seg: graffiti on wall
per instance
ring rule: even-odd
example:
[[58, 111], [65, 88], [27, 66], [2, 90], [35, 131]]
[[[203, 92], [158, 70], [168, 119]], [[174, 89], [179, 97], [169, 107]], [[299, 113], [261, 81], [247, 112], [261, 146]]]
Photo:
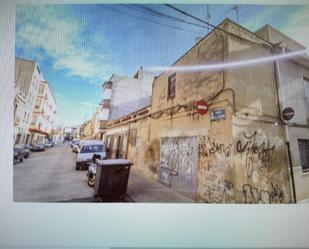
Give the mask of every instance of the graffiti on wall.
[[158, 139], [154, 139], [149, 143], [147, 144], [147, 148], [145, 152], [144, 159], [145, 157], [145, 163], [150, 171], [154, 174], [158, 174], [159, 169], [158, 164], [159, 166], [159, 157], [160, 147], [160, 143]]
[[215, 155], [219, 155], [223, 157], [229, 157], [231, 154], [231, 149], [232, 145], [230, 144], [226, 146], [225, 144], [216, 142], [215, 139], [216, 138], [212, 138], [209, 136], [203, 136], [200, 138], [199, 149], [199, 154], [203, 156]]
[[243, 187], [243, 191], [244, 203], [251, 203], [249, 204], [257, 203], [270, 204], [279, 203], [283, 203], [284, 201], [284, 192], [280, 189], [278, 185], [273, 184], [273, 182], [271, 182], [268, 190], [259, 189], [255, 187], [253, 187], [249, 184], [244, 184]]
[[199, 154], [201, 173], [202, 177], [200, 179], [202, 184], [201, 188], [201, 193], [202, 197], [206, 202], [215, 203], [229, 203], [234, 201], [234, 187], [233, 182], [226, 178], [227, 175], [232, 175], [231, 171], [232, 169], [230, 162], [231, 151], [232, 145], [230, 144], [226, 145], [217, 141], [214, 137], [212, 138], [209, 136], [201, 136], [199, 142]]
[[221, 161], [213, 162], [215, 161], [210, 161], [205, 163], [206, 167], [203, 174], [201, 181], [203, 182], [202, 187], [202, 195], [206, 202], [215, 203], [228, 203], [233, 202], [234, 198], [234, 187], [233, 183], [225, 178], [226, 173], [226, 169], [230, 167], [226, 161]]
[[244, 139], [237, 140], [236, 147], [237, 152], [241, 154], [241, 156], [245, 155], [245, 165], [247, 177], [251, 177], [252, 175], [253, 169], [255, 165], [259, 165], [258, 169], [263, 172], [267, 169], [272, 165], [274, 151], [275, 149], [275, 145], [271, 145], [269, 139], [263, 139], [262, 141], [258, 141], [257, 136], [256, 130], [252, 135], [243, 134]]
[[[194, 191], [194, 173], [196, 166], [196, 155], [197, 157], [196, 138], [194, 137], [167, 137], [161, 138], [160, 155], [160, 174], [159, 178], [162, 182], [178, 191], [187, 193]], [[195, 193], [191, 193], [193, 197], [194, 194]]]
[[160, 156], [160, 166], [169, 169], [173, 174], [177, 174], [181, 173], [188, 179], [192, 179], [192, 170], [194, 167], [195, 160], [192, 160], [192, 155], [194, 158], [195, 147], [189, 139], [181, 138], [163, 138], [161, 143]]

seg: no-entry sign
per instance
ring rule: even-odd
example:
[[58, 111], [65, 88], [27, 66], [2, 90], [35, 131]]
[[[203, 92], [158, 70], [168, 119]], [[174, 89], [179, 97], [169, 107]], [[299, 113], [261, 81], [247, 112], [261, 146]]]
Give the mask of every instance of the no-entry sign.
[[206, 102], [202, 100], [200, 101], [198, 101], [197, 104], [197, 113], [203, 115], [207, 113], [208, 111], [208, 106], [207, 102]]
[[282, 112], [282, 115], [285, 120], [288, 121], [292, 119], [294, 117], [295, 113], [294, 109], [290, 107], [285, 108]]

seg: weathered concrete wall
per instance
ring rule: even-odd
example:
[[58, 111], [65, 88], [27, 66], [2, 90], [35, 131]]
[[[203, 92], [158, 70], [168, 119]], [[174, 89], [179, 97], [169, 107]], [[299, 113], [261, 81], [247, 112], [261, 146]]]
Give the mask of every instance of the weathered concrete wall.
[[[288, 203], [291, 199], [284, 131], [283, 127], [274, 125], [278, 115], [274, 77], [274, 69], [269, 63], [264, 65], [252, 65], [246, 68], [234, 68], [226, 71], [180, 72], [176, 72], [176, 93], [174, 98], [167, 98], [168, 78], [173, 72], [166, 72], [154, 81], [151, 111], [153, 115], [130, 124], [128, 157], [135, 162], [135, 167], [149, 177], [160, 181], [179, 192], [183, 193], [199, 202], [220, 203]], [[189, 65], [205, 63], [221, 63], [223, 58], [228, 61], [269, 55], [269, 49], [262, 47], [258, 47], [231, 39], [227, 40], [217, 32], [210, 35], [177, 61], [174, 65]], [[213, 96], [217, 97], [209, 102], [209, 112], [205, 115], [198, 115], [194, 109], [178, 108], [177, 105], [183, 105], [197, 101], [201, 99], [208, 100]], [[260, 41], [253, 35], [235, 25], [230, 27], [223, 24], [229, 29], [253, 40]], [[211, 112], [222, 108], [225, 112], [225, 117], [215, 121], [211, 119]], [[233, 101], [233, 92], [235, 96], [237, 112], [234, 114]], [[240, 113], [248, 113], [247, 118], [237, 117]], [[267, 116], [269, 123], [261, 122]], [[224, 86], [233, 90], [221, 90]], [[165, 108], [174, 107], [163, 113]]]
[[[278, 100], [276, 84], [276, 79], [274, 62], [266, 62], [262, 64], [250, 65], [238, 68], [232, 68], [227, 71], [227, 81], [226, 85], [234, 90], [235, 94], [236, 110], [232, 123], [233, 129], [233, 150], [232, 152], [236, 178], [234, 184], [235, 198], [236, 202], [253, 203], [287, 203], [291, 201], [290, 187], [285, 132], [283, 125], [277, 125], [279, 118]], [[228, 44], [229, 49], [227, 59], [229, 62], [248, 60], [255, 58], [266, 57], [272, 55], [271, 50], [266, 46], [255, 43], [264, 43], [245, 31], [240, 33], [242, 37], [254, 41], [254, 43], [237, 39], [230, 36]], [[237, 32], [239, 29], [236, 25], [229, 23], [226, 26], [230, 32]]]
[[295, 184], [297, 201], [300, 201], [309, 198], [309, 176], [307, 172], [303, 172], [301, 164], [299, 147], [298, 144], [297, 139], [309, 139], [309, 69], [294, 62], [290, 61], [283, 61], [278, 63], [280, 84], [280, 104], [282, 110], [287, 107], [292, 107], [295, 111], [295, 116], [288, 123], [296, 123], [305, 127], [290, 126], [286, 126], [287, 138], [290, 143], [291, 153]]
[[[296, 63], [291, 61], [286, 60], [284, 61], [278, 62], [278, 74], [280, 82], [280, 96], [281, 108], [292, 107], [295, 111], [295, 115], [289, 122], [305, 125], [309, 126], [309, 69]], [[307, 79], [305, 81], [304, 77]]]
[[289, 48], [293, 50], [301, 50], [305, 49], [305, 47], [289, 37], [279, 31], [275, 29], [269, 25], [265, 25], [265, 26], [255, 32], [255, 34], [256, 34], [264, 39], [269, 41], [274, 44], [279, 43], [283, 43], [287, 45], [288, 45]]
[[232, 155], [232, 133], [231, 129], [232, 109], [230, 106], [224, 105], [222, 103], [211, 107], [214, 109], [224, 108], [226, 112], [226, 119], [217, 121], [210, 121], [208, 116], [205, 118], [209, 124], [209, 129], [207, 134], [201, 135], [199, 137], [199, 174], [198, 172], [199, 179], [197, 200], [201, 202], [218, 203], [226, 203], [235, 202], [234, 184], [235, 178], [235, 173]]
[[246, 203], [287, 203], [291, 202], [291, 195], [289, 177], [287, 152], [284, 135], [284, 127], [280, 126], [265, 124], [253, 121], [247, 121], [234, 117], [233, 120], [233, 128], [234, 160], [236, 179], [235, 185], [236, 193], [236, 201]]
[[[309, 76], [308, 61], [306, 66], [295, 61], [287, 60], [277, 61], [278, 69], [279, 91], [281, 112], [285, 107], [292, 107], [295, 111], [295, 116], [289, 121], [290, 125], [286, 127], [287, 139], [290, 142], [291, 154], [295, 183], [297, 202], [309, 198], [309, 178], [308, 173], [302, 171], [299, 148], [298, 146], [297, 139], [309, 139]], [[296, 50], [300, 50], [305, 49], [302, 45], [285, 36], [285, 35], [268, 26], [257, 33], [273, 43], [277, 42], [281, 42], [286, 45], [291, 49]], [[296, 126], [290, 123], [298, 124]], [[304, 127], [296, 127], [300, 125]]]
[[[167, 95], [168, 91], [167, 89], [168, 85], [168, 77], [174, 73], [172, 72], [167, 72], [163, 74], [157, 79], [155, 80], [153, 85], [152, 108], [152, 112], [164, 109], [179, 104], [184, 104], [192, 101], [196, 101], [209, 98], [214, 95], [222, 88], [223, 82], [223, 76], [222, 71], [204, 71], [192, 73], [186, 72], [176, 72], [176, 94], [175, 98], [168, 99]], [[177, 66], [182, 66], [214, 63], [218, 63], [222, 62], [222, 53], [225, 53], [223, 45], [222, 39], [214, 33], [213, 33], [203, 40], [177, 61], [174, 65]]]
[[151, 74], [140, 69], [137, 74], [138, 78], [124, 77], [113, 81], [110, 99], [110, 110], [109, 119], [114, 120], [146, 106], [149, 105], [151, 93], [152, 93], [152, 84], [154, 76]]
[[307, 200], [309, 197], [309, 172], [303, 172], [301, 164], [299, 147], [298, 144], [297, 139], [309, 139], [309, 128], [292, 127], [288, 127], [287, 131], [288, 137], [289, 142], [290, 140], [291, 157], [292, 161], [296, 193], [297, 201]]
[[119, 158], [126, 158], [127, 154], [128, 133], [129, 128], [126, 124], [121, 126], [115, 127], [108, 130], [105, 135], [106, 136], [105, 140], [107, 145], [108, 153], [108, 157], [112, 159]]
[[[231, 132], [231, 121], [232, 109], [224, 99], [229, 97], [228, 93], [224, 93], [218, 99], [218, 103], [210, 106], [210, 111], [223, 108], [226, 113], [226, 118], [221, 120], [211, 122], [209, 114], [205, 115], [189, 114], [185, 111], [180, 112], [172, 116], [164, 115], [158, 119], [151, 119], [150, 140], [146, 146], [142, 147], [144, 155], [152, 155], [152, 157], [145, 156], [143, 161], [150, 163], [155, 173], [152, 177], [160, 180], [160, 173], [164, 167], [168, 167], [172, 169], [171, 176], [171, 187], [178, 191], [183, 193], [191, 191], [195, 193], [186, 195], [189, 197], [195, 196], [195, 200], [202, 202], [229, 202], [225, 199], [233, 199], [233, 191], [224, 187], [230, 188], [231, 184], [227, 181], [233, 181], [234, 176], [233, 169], [233, 164], [230, 155], [232, 139]], [[174, 141], [179, 141], [172, 146], [168, 146], [166, 154], [170, 155], [178, 165], [166, 165], [166, 158], [162, 157], [162, 150], [167, 149], [160, 146], [160, 140], [165, 138], [174, 138]], [[185, 162], [192, 158], [192, 152], [194, 149], [190, 148], [186, 142], [182, 142], [182, 139], [195, 137], [197, 142], [197, 161], [189, 164]], [[177, 178], [183, 175], [185, 178], [184, 170], [192, 173], [191, 177], [196, 178], [185, 186], [179, 186]], [[191, 186], [196, 187], [193, 191]], [[175, 172], [178, 176], [173, 175]], [[181, 169], [186, 168], [186, 170]]]
[[[273, 61], [261, 64], [244, 66], [245, 67], [231, 68], [226, 71], [227, 82], [226, 86], [233, 89], [235, 93], [236, 108], [240, 112], [256, 116], [267, 116], [278, 117], [278, 111], [276, 91], [276, 86]], [[243, 42], [230, 37], [229, 40], [229, 52], [227, 58], [228, 62], [234, 62], [248, 60], [255, 58], [266, 57], [271, 55], [270, 50], [259, 45]]]

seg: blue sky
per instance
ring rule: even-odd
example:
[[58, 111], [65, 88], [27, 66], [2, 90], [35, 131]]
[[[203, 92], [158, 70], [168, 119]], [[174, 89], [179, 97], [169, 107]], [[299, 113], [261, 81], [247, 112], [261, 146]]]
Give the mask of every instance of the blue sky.
[[[16, 11], [16, 56], [37, 61], [44, 77], [51, 85], [57, 104], [56, 124], [73, 125], [80, 124], [90, 118], [95, 108], [102, 99], [102, 84], [114, 73], [133, 75], [139, 67], [168, 66], [193, 46], [195, 37], [207, 35], [207, 29], [173, 21], [157, 16], [146, 14], [140, 6], [134, 5], [127, 6], [119, 5], [87, 4], [79, 4], [77, 5], [18, 5]], [[239, 24], [253, 31], [268, 23], [309, 48], [309, 34], [308, 30], [309, 18], [309, 6], [279, 5], [239, 5]], [[236, 12], [232, 10], [233, 5], [210, 5], [211, 23], [218, 24], [226, 17], [236, 21]], [[205, 20], [207, 11], [206, 5], [179, 5], [175, 6]], [[194, 21], [162, 5], [144, 5], [154, 10], [189, 21]]]

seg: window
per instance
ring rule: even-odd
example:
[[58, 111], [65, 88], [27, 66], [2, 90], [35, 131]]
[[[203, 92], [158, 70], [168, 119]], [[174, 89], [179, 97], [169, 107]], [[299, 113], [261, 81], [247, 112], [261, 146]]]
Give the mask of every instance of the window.
[[309, 103], [309, 78], [308, 78], [304, 76], [303, 79], [305, 84], [304, 85], [304, 91], [305, 99], [307, 99], [307, 103]]
[[298, 144], [300, 153], [300, 157], [302, 169], [304, 171], [309, 171], [309, 139], [298, 139]]
[[44, 90], [44, 85], [40, 85], [39, 92], [41, 94], [43, 94]]
[[36, 100], [35, 107], [35, 109], [39, 109], [41, 104], [41, 100]]
[[168, 98], [174, 98], [175, 96], [176, 79], [176, 74], [174, 74], [168, 77]]
[[34, 125], [35, 125], [37, 118], [37, 116], [35, 114], [32, 118], [32, 120], [31, 124]]
[[88, 153], [103, 152], [103, 145], [84, 145], [81, 150], [80, 153]]

